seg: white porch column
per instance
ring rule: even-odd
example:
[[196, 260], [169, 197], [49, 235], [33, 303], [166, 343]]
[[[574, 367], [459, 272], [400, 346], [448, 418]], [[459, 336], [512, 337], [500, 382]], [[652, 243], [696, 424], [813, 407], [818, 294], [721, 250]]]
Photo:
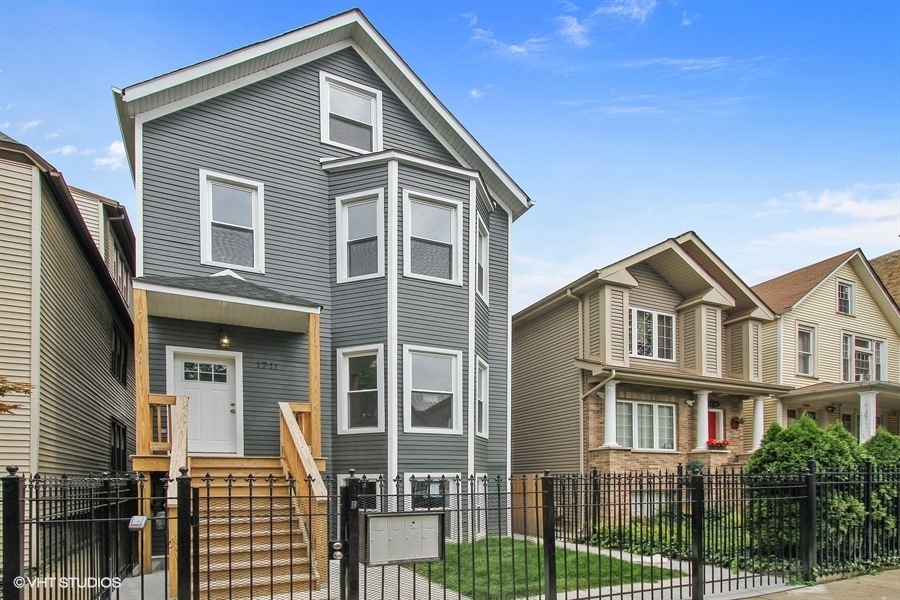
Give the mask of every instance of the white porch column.
[[859, 417], [860, 421], [859, 442], [863, 443], [875, 435], [876, 427], [876, 402], [877, 392], [873, 391], [866, 391], [864, 392], [859, 392], [860, 401], [859, 406]]
[[617, 381], [609, 381], [604, 387], [604, 444], [600, 447], [620, 447], [616, 440], [616, 403], [617, 399], [616, 392]]
[[708, 423], [708, 401], [709, 391], [695, 391], [694, 393], [697, 399], [696, 407], [697, 415], [696, 425], [697, 435], [697, 442], [696, 451], [705, 450], [707, 449], [706, 443], [709, 438]]
[[759, 449], [764, 433], [764, 396], [758, 396], [753, 399], [753, 418], [752, 441], [752, 451]]

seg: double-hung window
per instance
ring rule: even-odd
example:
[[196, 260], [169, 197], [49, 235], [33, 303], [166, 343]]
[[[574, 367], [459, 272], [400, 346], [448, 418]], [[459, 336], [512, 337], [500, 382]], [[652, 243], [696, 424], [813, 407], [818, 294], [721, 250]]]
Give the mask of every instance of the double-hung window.
[[671, 314], [634, 308], [629, 308], [629, 352], [631, 356], [646, 357], [665, 360], [675, 360], [675, 316]]
[[871, 381], [881, 381], [884, 375], [884, 345], [883, 341], [855, 335], [845, 332], [842, 336], [842, 380], [846, 382]]
[[815, 326], [807, 325], [800, 324], [797, 330], [797, 373], [803, 375], [807, 375], [811, 376], [815, 375]]
[[110, 371], [114, 378], [123, 386], [127, 385], [128, 355], [128, 349], [129, 345], [124, 333], [118, 326], [113, 325], [112, 332], [110, 363]]
[[247, 179], [200, 169], [201, 263], [264, 273], [264, 238], [263, 223], [264, 187], [262, 183]]
[[478, 357], [477, 361], [475, 395], [475, 416], [476, 434], [484, 437], [488, 437], [488, 398], [489, 376], [489, 369], [488, 364]]
[[619, 445], [638, 449], [675, 450], [675, 408], [674, 404], [619, 401], [616, 406], [616, 440]]
[[837, 312], [848, 315], [853, 315], [854, 290], [852, 284], [844, 281], [837, 281]]
[[336, 197], [337, 251], [337, 282], [383, 276], [384, 272], [383, 215], [383, 190], [365, 192]]
[[406, 345], [404, 349], [404, 430], [408, 432], [443, 433], [462, 433], [462, 375], [461, 370], [462, 352], [416, 346]]
[[403, 210], [404, 260], [404, 276], [461, 284], [462, 263], [461, 259], [462, 237], [462, 206], [460, 202], [445, 198], [405, 190]]
[[478, 220], [476, 250], [476, 291], [486, 303], [488, 299], [488, 275], [489, 253], [489, 232], [485, 224], [479, 216]]
[[382, 432], [384, 428], [382, 349], [381, 345], [348, 347], [338, 350], [337, 374], [338, 378], [338, 434]]
[[376, 89], [321, 71], [320, 76], [321, 142], [352, 150], [366, 152], [380, 151], [382, 147], [381, 125], [382, 111], [382, 93]]

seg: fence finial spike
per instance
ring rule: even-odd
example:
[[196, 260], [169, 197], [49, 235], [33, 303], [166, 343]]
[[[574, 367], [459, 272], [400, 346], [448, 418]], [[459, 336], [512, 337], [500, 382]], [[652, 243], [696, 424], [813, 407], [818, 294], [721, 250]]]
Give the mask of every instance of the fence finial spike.
[[19, 469], [17, 466], [13, 465], [9, 465], [6, 467], [7, 473], [8, 471], [9, 476], [15, 476]]
[[188, 470], [189, 469], [185, 466], [183, 466], [179, 468], [179, 471], [182, 477], [183, 477], [187, 476]]

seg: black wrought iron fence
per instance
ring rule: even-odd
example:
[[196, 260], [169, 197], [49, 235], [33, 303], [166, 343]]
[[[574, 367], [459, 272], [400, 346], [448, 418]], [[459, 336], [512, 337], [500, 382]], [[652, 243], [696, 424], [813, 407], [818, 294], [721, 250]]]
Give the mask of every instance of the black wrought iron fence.
[[25, 479], [12, 473], [3, 480], [4, 598], [95, 598], [91, 593], [58, 595], [13, 586], [10, 577], [113, 577], [145, 572], [149, 530], [128, 531], [129, 516], [151, 510], [169, 549], [161, 592], [128, 596], [119, 590], [111, 597], [248, 598], [521, 598], [704, 598], [741, 589], [815, 579], [818, 575], [852, 572], [900, 562], [900, 473], [877, 471], [867, 464], [859, 473], [815, 473], [812, 467], [805, 473], [750, 475], [736, 469], [702, 472], [551, 474], [435, 477], [402, 476], [392, 481], [353, 476], [324, 479], [326, 494], [314, 490], [313, 481], [273, 475], [179, 477], [160, 498], [150, 498], [146, 480], [106, 478]]

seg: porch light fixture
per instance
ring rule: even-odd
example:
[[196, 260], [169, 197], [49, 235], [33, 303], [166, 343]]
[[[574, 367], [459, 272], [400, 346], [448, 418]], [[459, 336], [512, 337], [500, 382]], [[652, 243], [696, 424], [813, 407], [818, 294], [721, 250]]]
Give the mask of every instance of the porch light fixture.
[[224, 328], [220, 335], [218, 342], [220, 348], [225, 349], [230, 348], [231, 342], [226, 330]]
[[689, 407], [693, 407], [695, 402], [695, 400], [693, 399], [686, 399], [685, 402]]

